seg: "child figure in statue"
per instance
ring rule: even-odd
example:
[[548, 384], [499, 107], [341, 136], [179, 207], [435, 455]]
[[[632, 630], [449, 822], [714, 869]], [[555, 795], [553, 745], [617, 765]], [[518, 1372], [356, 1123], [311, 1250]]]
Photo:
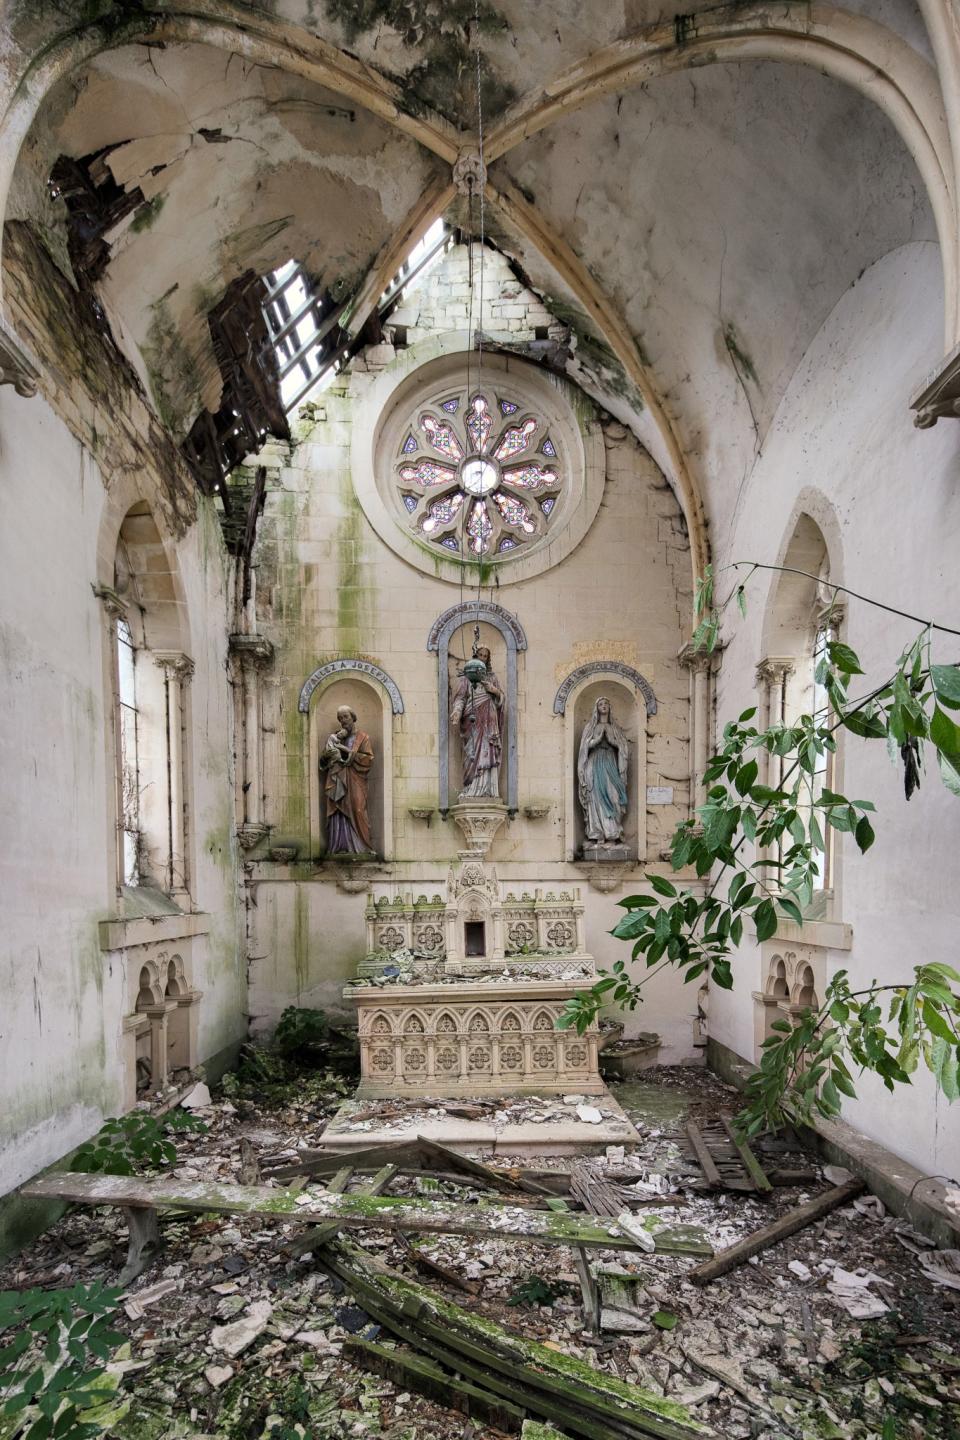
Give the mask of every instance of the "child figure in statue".
[[367, 809], [368, 778], [374, 757], [369, 736], [356, 728], [357, 716], [349, 707], [343, 706], [336, 711], [340, 729], [330, 734], [321, 752], [319, 764], [326, 800], [326, 848], [329, 855], [371, 853], [373, 849]]
[[601, 695], [597, 700], [591, 720], [585, 725], [580, 742], [577, 773], [580, 804], [584, 815], [586, 839], [593, 845], [612, 846], [622, 842], [628, 795], [627, 780], [629, 757], [629, 740], [614, 719], [609, 699]]

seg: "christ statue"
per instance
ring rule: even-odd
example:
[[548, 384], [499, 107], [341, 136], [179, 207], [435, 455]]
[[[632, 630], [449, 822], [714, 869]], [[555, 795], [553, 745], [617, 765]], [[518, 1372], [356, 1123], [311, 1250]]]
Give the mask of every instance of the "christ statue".
[[482, 798], [499, 798], [499, 772], [501, 764], [505, 723], [505, 698], [500, 684], [491, 667], [491, 651], [485, 647], [478, 647], [474, 657], [485, 664], [485, 674], [474, 684], [465, 674], [459, 677], [455, 689], [450, 718], [458, 727], [462, 746], [462, 785], [459, 799]]

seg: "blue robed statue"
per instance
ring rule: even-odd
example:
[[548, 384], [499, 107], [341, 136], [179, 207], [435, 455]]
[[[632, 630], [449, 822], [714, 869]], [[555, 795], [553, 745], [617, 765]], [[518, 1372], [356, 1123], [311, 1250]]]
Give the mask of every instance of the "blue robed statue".
[[609, 698], [602, 696], [597, 699], [592, 717], [584, 727], [579, 748], [577, 773], [580, 805], [583, 809], [586, 839], [594, 845], [615, 845], [622, 841], [628, 798], [627, 779], [630, 741], [614, 720]]

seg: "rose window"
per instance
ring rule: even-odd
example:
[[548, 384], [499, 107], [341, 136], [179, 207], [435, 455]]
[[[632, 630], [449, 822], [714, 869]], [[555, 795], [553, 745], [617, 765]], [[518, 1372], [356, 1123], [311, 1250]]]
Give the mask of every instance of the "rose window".
[[545, 534], [564, 488], [563, 463], [545, 417], [525, 409], [504, 389], [486, 385], [471, 394], [464, 388], [416, 411], [405, 431], [395, 466], [395, 480], [413, 532], [420, 538], [467, 559], [504, 556], [533, 543]]

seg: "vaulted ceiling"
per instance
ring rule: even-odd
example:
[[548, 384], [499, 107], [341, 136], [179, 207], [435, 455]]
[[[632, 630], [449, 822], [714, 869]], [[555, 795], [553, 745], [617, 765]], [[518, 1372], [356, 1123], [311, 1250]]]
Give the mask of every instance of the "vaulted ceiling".
[[[718, 11], [685, 17], [655, 0], [484, 0], [479, 9], [484, 134], [488, 147], [487, 231], [574, 328], [579, 344], [573, 372], [639, 433], [681, 491], [690, 517], [701, 494], [711, 524], [730, 509], [799, 360], [838, 299], [881, 255], [909, 242], [935, 244], [952, 174], [931, 197], [929, 158], [923, 178], [877, 87], [878, 104], [840, 77], [832, 55], [806, 53], [816, 26], [844, 37], [866, 24], [865, 45], [894, 58], [883, 73], [909, 77], [922, 135], [943, 136], [943, 120], [924, 24], [913, 0], [859, 0], [842, 11], [793, 3], [725, 7], [739, 41], [707, 42]], [[57, 161], [103, 153], [113, 191], [140, 193], [103, 234], [108, 247], [95, 287], [118, 342], [135, 364], [167, 425], [181, 439], [201, 408], [216, 410], [221, 385], [206, 318], [235, 276], [297, 258], [336, 300], [373, 292], [416, 237], [439, 212], [469, 224], [468, 210], [451, 186], [451, 162], [476, 144], [473, 0], [280, 0], [262, 9], [218, 0], [151, 5], [125, 0], [112, 26], [87, 3], [27, 4], [12, 8], [5, 58], [9, 75], [46, 64], [51, 77], [18, 156], [6, 217], [33, 221], [67, 269], [67, 210], [47, 186]]]

